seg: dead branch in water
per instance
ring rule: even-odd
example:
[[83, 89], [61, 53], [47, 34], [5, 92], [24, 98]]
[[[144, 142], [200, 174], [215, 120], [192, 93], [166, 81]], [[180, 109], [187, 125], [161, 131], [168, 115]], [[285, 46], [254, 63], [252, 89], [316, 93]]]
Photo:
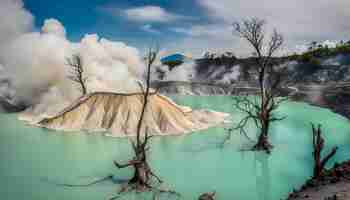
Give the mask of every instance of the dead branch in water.
[[324, 158], [321, 158], [321, 154], [323, 150], [324, 146], [324, 139], [322, 136], [321, 125], [318, 125], [317, 129], [314, 124], [312, 124], [313, 140], [313, 156], [314, 162], [313, 177], [314, 179], [318, 179], [322, 177], [322, 174], [328, 161], [335, 155], [338, 148], [337, 147], [333, 147], [331, 151], [326, 155], [325, 154]]
[[215, 198], [216, 192], [214, 191], [215, 192], [210, 192], [201, 194], [198, 199], [199, 200], [215, 200]]

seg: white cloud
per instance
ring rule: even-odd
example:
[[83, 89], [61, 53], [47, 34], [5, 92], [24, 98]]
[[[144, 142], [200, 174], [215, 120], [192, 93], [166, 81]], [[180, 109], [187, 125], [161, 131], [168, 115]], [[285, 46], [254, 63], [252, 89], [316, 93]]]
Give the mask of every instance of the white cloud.
[[220, 52], [230, 50], [241, 56], [249, 55], [251, 51], [245, 42], [233, 35], [231, 26], [232, 22], [246, 18], [257, 17], [267, 20], [268, 24], [267, 29], [275, 28], [285, 36], [285, 44], [283, 52], [292, 51], [296, 50], [296, 45], [300, 45], [314, 41], [337, 40], [349, 40], [350, 24], [348, 23], [350, 19], [350, 0], [311, 0], [307, 1], [303, 0], [284, 1], [277, 0], [195, 0], [206, 12], [212, 24], [208, 25], [199, 25], [193, 24], [191, 28], [185, 27], [180, 27], [172, 28], [173, 31], [186, 35], [182, 40], [170, 45], [169, 48], [175, 48], [180, 51], [183, 49], [192, 49], [196, 55], [200, 54], [200, 49]]
[[107, 5], [105, 6], [99, 7], [98, 10], [109, 13], [110, 14], [114, 16], [118, 17], [122, 16], [130, 21], [139, 22], [149, 22], [166, 23], [178, 20], [190, 19], [190, 17], [185, 16], [170, 12], [163, 8], [158, 6], [148, 5], [149, 6], [136, 7], [125, 9], [121, 9], [112, 5]]
[[177, 19], [182, 18], [181, 17], [175, 14], [173, 14], [160, 7], [156, 6], [143, 6], [145, 7], [141, 7], [131, 8], [124, 11], [124, 15], [130, 20], [137, 21], [141, 21], [160, 22], [166, 22], [173, 21]]
[[311, 0], [307, 1], [303, 0], [286, 1], [274, 0], [218, 0], [214, 1], [210, 0], [196, 0], [200, 5], [207, 10], [208, 15], [214, 19], [229, 24], [235, 20], [239, 20], [243, 18], [256, 17], [266, 19], [269, 25], [269, 28], [275, 27], [285, 35], [286, 41], [289, 45], [294, 46], [298, 43], [308, 42], [313, 40], [344, 39], [350, 31], [350, 26], [348, 22], [350, 18], [350, 0], [334, 0], [330, 1], [326, 0]]
[[299, 33], [299, 36], [306, 33], [320, 34], [315, 31], [324, 31], [328, 30], [339, 31], [349, 30], [350, 26], [346, 22], [350, 16], [350, 1], [346, 0], [334, 0], [330, 1], [326, 0], [311, 0], [307, 1], [301, 0], [288, 1], [272, 0], [243, 0], [219, 0], [215, 1], [207, 0], [197, 0], [200, 5], [207, 10], [209, 15], [213, 17], [224, 21], [230, 24], [234, 20], [250, 17], [256, 17], [263, 18], [283, 32], [290, 32], [293, 34]]
[[193, 37], [215, 36], [219, 36], [227, 38], [228, 37], [232, 38], [232, 29], [230, 26], [223, 24], [209, 24], [205, 25], [194, 25], [189, 28], [178, 27], [172, 28], [170, 29], [175, 32], [180, 33]]
[[183, 52], [190, 51], [194, 57], [199, 57], [205, 52], [209, 51], [219, 53], [230, 52], [234, 51], [234, 53], [247, 51], [247, 46], [238, 39], [233, 36], [232, 31], [233, 30], [231, 25], [222, 23], [223, 24], [216, 24], [194, 25], [188, 28], [179, 27], [171, 28], [172, 31], [186, 35], [181, 40], [173, 43], [167, 44], [166, 48], [174, 52], [178, 51]]
[[158, 30], [154, 28], [153, 27], [151, 24], [147, 24], [142, 26], [141, 25], [141, 30], [146, 31], [144, 32], [148, 32], [154, 34], [160, 34], [162, 33]]

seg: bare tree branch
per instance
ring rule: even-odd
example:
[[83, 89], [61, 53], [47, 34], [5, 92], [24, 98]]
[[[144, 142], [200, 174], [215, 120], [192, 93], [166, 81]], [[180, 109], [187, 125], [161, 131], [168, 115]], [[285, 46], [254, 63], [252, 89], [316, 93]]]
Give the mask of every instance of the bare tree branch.
[[[146, 112], [150, 93], [151, 68], [156, 58], [158, 53], [158, 49], [154, 50], [150, 48], [146, 58], [147, 63], [146, 82], [145, 88], [139, 81], [138, 83], [140, 87], [141, 91], [142, 104], [142, 108], [138, 122], [137, 126], [136, 141], [131, 140], [132, 147], [134, 151], [134, 158], [130, 160], [127, 164], [122, 165], [115, 161], [114, 162], [115, 166], [119, 168], [132, 167], [134, 168], [134, 176], [129, 180], [128, 185], [121, 190], [120, 193], [123, 193], [130, 190], [144, 191], [146, 190], [153, 191], [156, 198], [157, 194], [166, 192], [170, 194], [174, 194], [178, 195], [176, 192], [168, 190], [163, 190], [156, 188], [151, 185], [151, 178], [154, 178], [158, 183], [162, 183], [162, 181], [151, 169], [147, 161], [146, 153], [151, 148], [147, 146], [150, 140], [153, 136], [149, 135], [148, 127], [144, 127], [146, 133], [142, 134], [144, 116]], [[120, 196], [116, 196], [112, 198], [117, 198]]]
[[[148, 99], [150, 88], [151, 72], [151, 68], [157, 56], [159, 50], [154, 51], [151, 49], [149, 49], [147, 57], [147, 70], [146, 87], [146, 91], [143, 91], [142, 89], [143, 95], [143, 105], [139, 121], [138, 120], [137, 131], [137, 139], [136, 144], [137, 146], [140, 145], [140, 136], [141, 128], [145, 111], [148, 103]], [[146, 139], [145, 141], [147, 141]]]
[[243, 97], [235, 98], [234, 107], [247, 115], [231, 130], [239, 130], [241, 134], [245, 135], [249, 138], [245, 129], [249, 121], [253, 121], [256, 127], [260, 129], [260, 133], [257, 144], [253, 148], [257, 150], [264, 150], [268, 152], [272, 146], [268, 141], [268, 133], [271, 122], [283, 120], [286, 117], [273, 117], [273, 111], [277, 109], [280, 103], [286, 100], [282, 99], [276, 99], [279, 95], [278, 90], [281, 80], [280, 75], [274, 71], [273, 66], [272, 59], [274, 55], [281, 47], [284, 41], [283, 36], [275, 30], [266, 43], [266, 35], [264, 28], [266, 21], [256, 18], [252, 18], [239, 22], [235, 22], [233, 25], [234, 31], [238, 33], [239, 36], [247, 41], [254, 49], [254, 53], [253, 53], [257, 66], [260, 102], [250, 100], [249, 97]]
[[70, 80], [78, 84], [79, 85], [79, 89], [82, 93], [83, 95], [87, 94], [87, 89], [86, 85], [87, 77], [83, 77], [84, 70], [83, 63], [82, 59], [80, 55], [73, 55], [72, 58], [67, 58], [67, 65], [70, 66], [71, 70], [70, 74], [68, 77]]

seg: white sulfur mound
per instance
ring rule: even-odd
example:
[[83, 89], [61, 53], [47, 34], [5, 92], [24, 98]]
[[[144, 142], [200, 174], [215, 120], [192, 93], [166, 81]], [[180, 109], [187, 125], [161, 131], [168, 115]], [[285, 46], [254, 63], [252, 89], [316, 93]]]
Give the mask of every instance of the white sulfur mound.
[[[54, 117], [49, 117], [40, 121], [37, 125], [51, 129], [68, 131], [87, 130], [90, 132], [108, 131], [114, 137], [132, 136], [136, 135], [137, 124], [139, 119], [143, 104], [143, 95], [139, 93], [129, 94], [125, 94], [101, 92], [95, 92], [82, 97]], [[224, 123], [229, 114], [205, 110], [192, 111], [189, 107], [180, 107], [166, 97], [158, 94], [153, 93], [148, 97], [148, 102], [141, 129], [141, 133], [145, 133], [147, 128], [149, 134], [156, 135], [178, 135], [204, 129]]]

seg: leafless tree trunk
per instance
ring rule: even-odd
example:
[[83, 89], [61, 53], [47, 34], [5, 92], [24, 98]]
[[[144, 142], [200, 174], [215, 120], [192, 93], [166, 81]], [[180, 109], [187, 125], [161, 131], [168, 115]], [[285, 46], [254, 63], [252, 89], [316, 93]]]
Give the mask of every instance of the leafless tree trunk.
[[71, 73], [68, 77], [70, 80], [78, 84], [79, 85], [79, 89], [82, 93], [83, 95], [87, 94], [87, 89], [86, 84], [87, 78], [85, 77], [83, 77], [84, 69], [83, 65], [83, 61], [80, 55], [73, 55], [72, 58], [68, 58], [67, 61], [67, 65], [71, 67]]
[[149, 49], [149, 51], [146, 59], [147, 61], [147, 67], [146, 88], [144, 89], [141, 84], [143, 103], [142, 110], [140, 116], [137, 126], [137, 130], [136, 141], [131, 141], [132, 146], [135, 154], [134, 158], [125, 164], [120, 164], [116, 161], [114, 161], [115, 166], [119, 168], [134, 167], [134, 173], [133, 177], [129, 180], [127, 185], [119, 192], [121, 193], [125, 192], [129, 190], [135, 190], [140, 192], [149, 190], [157, 193], [161, 193], [165, 192], [178, 195], [176, 192], [172, 191], [158, 189], [152, 186], [152, 178], [155, 178], [159, 183], [163, 183], [158, 176], [153, 173], [147, 161], [147, 152], [150, 147], [146, 145], [148, 145], [149, 140], [152, 136], [149, 135], [147, 128], [143, 137], [141, 131], [144, 116], [148, 103], [148, 99], [150, 92], [151, 68], [158, 54], [158, 50]]
[[254, 121], [256, 127], [260, 129], [260, 134], [257, 142], [253, 149], [256, 150], [264, 150], [269, 152], [272, 147], [268, 140], [268, 135], [271, 122], [281, 120], [284, 118], [278, 118], [273, 116], [273, 111], [278, 107], [281, 102], [287, 100], [284, 98], [276, 99], [279, 95], [278, 89], [281, 81], [280, 77], [273, 67], [272, 57], [281, 47], [284, 40], [282, 35], [275, 30], [273, 32], [268, 41], [266, 41], [266, 36], [264, 29], [265, 21], [253, 17], [252, 19], [244, 20], [240, 23], [233, 23], [234, 30], [238, 35], [249, 43], [253, 47], [254, 51], [253, 55], [256, 62], [258, 75], [259, 93], [260, 101], [252, 100], [248, 96], [236, 98], [235, 107], [248, 115], [239, 122], [238, 126], [232, 129], [233, 130], [239, 129], [243, 133], [247, 135], [244, 129], [248, 121]]
[[151, 176], [156, 177], [159, 182], [161, 182], [159, 178], [153, 174], [147, 162], [146, 153], [148, 149], [147, 145], [149, 140], [152, 137], [148, 135], [147, 129], [143, 139], [141, 139], [141, 129], [144, 116], [147, 107], [150, 88], [150, 74], [151, 68], [157, 56], [157, 52], [153, 51], [150, 49], [147, 56], [147, 74], [146, 87], [145, 91], [141, 86], [143, 97], [142, 95], [143, 100], [143, 104], [142, 109], [139, 120], [138, 119], [137, 129], [136, 142], [131, 141], [132, 145], [135, 155], [134, 159], [130, 160], [127, 164], [122, 165], [115, 161], [114, 160], [114, 164], [119, 168], [123, 168], [131, 166], [134, 168], [134, 174], [133, 178], [129, 180], [129, 185], [134, 185], [136, 189], [140, 191], [152, 188], [149, 184]]
[[337, 147], [332, 148], [332, 149], [322, 160], [321, 155], [322, 151], [324, 147], [324, 139], [322, 136], [321, 125], [318, 125], [317, 129], [312, 123], [313, 139], [313, 153], [314, 163], [313, 178], [318, 179], [322, 177], [322, 172], [323, 172], [328, 161], [336, 154], [337, 148]]

